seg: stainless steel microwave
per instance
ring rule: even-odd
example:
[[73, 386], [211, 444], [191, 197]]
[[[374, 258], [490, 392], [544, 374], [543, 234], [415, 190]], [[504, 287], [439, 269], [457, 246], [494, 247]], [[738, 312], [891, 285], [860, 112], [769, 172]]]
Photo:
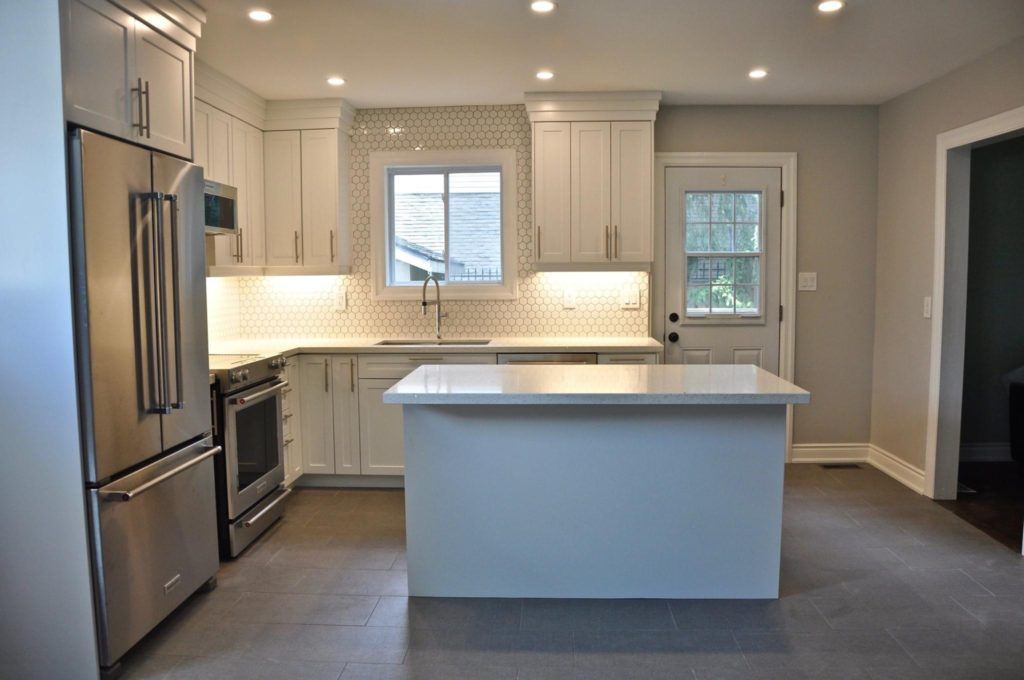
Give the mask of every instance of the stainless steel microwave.
[[204, 180], [204, 197], [205, 229], [206, 233], [223, 234], [238, 234], [238, 209], [237, 188], [210, 180]]

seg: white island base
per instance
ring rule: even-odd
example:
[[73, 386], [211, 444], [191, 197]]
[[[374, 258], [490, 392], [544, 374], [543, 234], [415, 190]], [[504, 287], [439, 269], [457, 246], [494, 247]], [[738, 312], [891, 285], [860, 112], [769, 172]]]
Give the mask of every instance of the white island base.
[[[410, 596], [596, 598], [774, 598], [778, 596], [787, 403], [807, 400], [805, 391], [770, 400], [733, 397], [742, 403], [700, 403], [690, 391], [680, 403], [639, 403], [627, 397], [576, 403], [548, 392], [535, 404], [521, 390], [503, 401], [476, 380], [479, 402], [470, 403], [464, 392], [452, 391], [452, 379], [473, 382], [463, 367], [420, 368], [384, 398], [404, 404], [407, 546]], [[648, 371], [681, 367], [578, 367], [573, 371]], [[554, 367], [485, 367], [493, 372], [554, 371]], [[440, 380], [451, 400], [424, 394], [437, 388]]]

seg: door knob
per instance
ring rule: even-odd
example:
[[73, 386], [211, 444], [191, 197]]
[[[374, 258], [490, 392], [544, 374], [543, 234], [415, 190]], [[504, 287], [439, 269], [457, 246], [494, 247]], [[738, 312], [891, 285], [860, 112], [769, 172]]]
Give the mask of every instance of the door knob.
[[674, 323], [679, 321], [679, 317], [680, 318], [678, 313], [672, 312], [669, 316], [669, 321]]
[[670, 342], [674, 343], [678, 342], [679, 338], [679, 334], [675, 332], [670, 332], [667, 337]]

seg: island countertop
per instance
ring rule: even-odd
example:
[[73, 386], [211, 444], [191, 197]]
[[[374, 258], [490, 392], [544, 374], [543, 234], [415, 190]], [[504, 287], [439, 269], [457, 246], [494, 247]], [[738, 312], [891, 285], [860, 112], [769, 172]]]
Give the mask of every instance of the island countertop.
[[750, 365], [555, 365], [437, 365], [421, 366], [384, 393], [384, 403], [418, 405], [697, 405], [764, 405], [809, 403], [809, 392], [760, 368]]

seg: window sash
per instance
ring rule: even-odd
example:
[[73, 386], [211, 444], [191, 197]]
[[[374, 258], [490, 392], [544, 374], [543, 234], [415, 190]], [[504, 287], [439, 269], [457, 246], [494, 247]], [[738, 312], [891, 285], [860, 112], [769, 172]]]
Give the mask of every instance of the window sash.
[[[386, 285], [390, 287], [413, 287], [421, 285], [421, 282], [396, 282], [394, 277], [395, 259], [395, 177], [402, 175], [443, 175], [443, 191], [442, 198], [444, 209], [443, 225], [444, 247], [444, 279], [438, 282], [443, 286], [462, 286], [467, 285], [504, 286], [508, 274], [505, 270], [504, 235], [505, 226], [502, 206], [504, 198], [503, 193], [503, 168], [499, 165], [446, 165], [444, 166], [393, 166], [387, 168], [387, 234]], [[499, 178], [499, 245], [498, 260], [501, 264], [501, 279], [493, 281], [472, 281], [450, 282], [451, 256], [450, 240], [449, 187], [450, 174], [497, 173]]]

